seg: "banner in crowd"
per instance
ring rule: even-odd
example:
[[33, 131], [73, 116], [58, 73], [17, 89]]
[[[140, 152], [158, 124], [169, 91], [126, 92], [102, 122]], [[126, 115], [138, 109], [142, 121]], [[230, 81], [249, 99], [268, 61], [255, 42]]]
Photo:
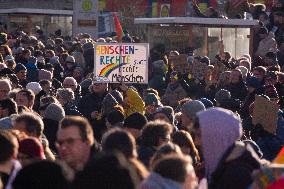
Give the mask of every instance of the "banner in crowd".
[[102, 77], [107, 79], [111, 83], [118, 83], [122, 82], [127, 83], [144, 83], [144, 84], [148, 83], [148, 66], [149, 48], [149, 44], [141, 43], [137, 44], [129, 43], [130, 44], [124, 43], [119, 43], [107, 44], [96, 44], [95, 49], [94, 77]]
[[252, 120], [254, 125], [259, 124], [268, 132], [272, 134], [274, 134], [276, 133], [278, 114], [279, 108], [278, 104], [272, 102], [265, 98], [261, 96], [256, 95], [255, 100], [253, 112], [253, 118]]

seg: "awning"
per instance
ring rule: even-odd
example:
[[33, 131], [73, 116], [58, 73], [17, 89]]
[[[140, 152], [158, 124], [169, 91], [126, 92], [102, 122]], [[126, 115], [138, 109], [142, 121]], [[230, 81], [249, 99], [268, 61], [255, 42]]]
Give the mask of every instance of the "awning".
[[37, 14], [54, 15], [66, 15], [71, 16], [73, 15], [73, 11], [71, 10], [63, 10], [45, 9], [40, 9], [22, 8], [15, 8], [11, 9], [0, 9], [0, 14]]
[[224, 26], [243, 27], [250, 27], [258, 24], [258, 21], [256, 20], [233, 19], [211, 18], [190, 17], [164, 17], [160, 18], [135, 18], [134, 21], [135, 24], [172, 24], [191, 25], [205, 25], [217, 27]]

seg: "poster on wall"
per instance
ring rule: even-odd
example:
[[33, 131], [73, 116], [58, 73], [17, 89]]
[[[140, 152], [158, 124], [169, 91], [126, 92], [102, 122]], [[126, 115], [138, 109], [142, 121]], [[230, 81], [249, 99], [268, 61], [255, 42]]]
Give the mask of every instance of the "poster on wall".
[[80, 33], [87, 33], [93, 37], [94, 38], [96, 38], [98, 33], [98, 23], [99, 5], [98, 0], [73, 0], [73, 14], [72, 29], [73, 37]]
[[118, 83], [122, 82], [127, 83], [139, 83], [144, 84], [148, 83], [148, 66], [149, 48], [149, 44], [143, 43], [129, 44], [125, 43], [107, 44], [103, 43], [101, 44], [97, 43], [95, 46], [94, 71], [94, 76], [97, 77], [104, 78], [111, 83]]
[[170, 4], [161, 4], [160, 13], [160, 17], [169, 17], [170, 15]]

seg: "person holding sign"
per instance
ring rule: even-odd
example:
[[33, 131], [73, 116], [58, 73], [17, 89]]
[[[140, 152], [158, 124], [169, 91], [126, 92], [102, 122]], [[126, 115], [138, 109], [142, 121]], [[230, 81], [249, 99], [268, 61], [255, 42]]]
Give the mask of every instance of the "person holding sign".
[[171, 77], [170, 75], [170, 80], [171, 80], [167, 87], [164, 95], [161, 100], [164, 105], [168, 105], [174, 108], [176, 108], [178, 104], [179, 101], [187, 97], [187, 94], [183, 87], [181, 85], [176, 72], [172, 72]]
[[279, 108], [277, 104], [271, 101], [270, 101], [269, 97], [262, 95], [264, 96], [256, 96], [255, 99], [253, 111], [252, 122], [254, 126], [252, 131], [251, 134], [253, 139], [257, 144], [263, 153], [263, 158], [267, 160], [272, 161], [276, 156], [279, 151], [280, 151], [282, 144], [278, 135], [280, 129], [278, 124], [279, 120], [278, 116]]

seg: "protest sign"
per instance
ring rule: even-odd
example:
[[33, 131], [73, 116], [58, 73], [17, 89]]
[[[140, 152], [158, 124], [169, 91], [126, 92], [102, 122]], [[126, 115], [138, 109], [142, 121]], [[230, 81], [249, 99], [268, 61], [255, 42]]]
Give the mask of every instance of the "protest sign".
[[268, 132], [272, 134], [275, 134], [276, 132], [277, 123], [279, 107], [278, 104], [274, 103], [263, 97], [257, 95], [255, 98], [254, 108], [253, 113], [253, 123], [254, 125], [259, 124]]
[[173, 65], [175, 71], [179, 73], [183, 73], [181, 74], [187, 73], [189, 72], [189, 68], [190, 66], [188, 62], [187, 61], [187, 55], [183, 54], [175, 56], [173, 56], [169, 57], [169, 62], [170, 60], [171, 65]]
[[217, 60], [214, 65], [213, 73], [212, 76], [212, 80], [216, 81], [220, 80], [219, 79], [220, 74], [226, 71], [227, 69], [225, 65], [221, 62]]
[[123, 43], [121, 44], [115, 43], [111, 44], [96, 44], [95, 49], [95, 58], [94, 73], [95, 77], [104, 77], [108, 79], [110, 83], [118, 83], [122, 82], [127, 83], [148, 83], [148, 62], [149, 48], [149, 44], [142, 44], [144, 43], [136, 44], [129, 44]]
[[194, 60], [191, 67], [191, 73], [192, 77], [196, 79], [203, 80], [208, 66], [207, 65], [206, 63], [202, 63], [199, 61]]

